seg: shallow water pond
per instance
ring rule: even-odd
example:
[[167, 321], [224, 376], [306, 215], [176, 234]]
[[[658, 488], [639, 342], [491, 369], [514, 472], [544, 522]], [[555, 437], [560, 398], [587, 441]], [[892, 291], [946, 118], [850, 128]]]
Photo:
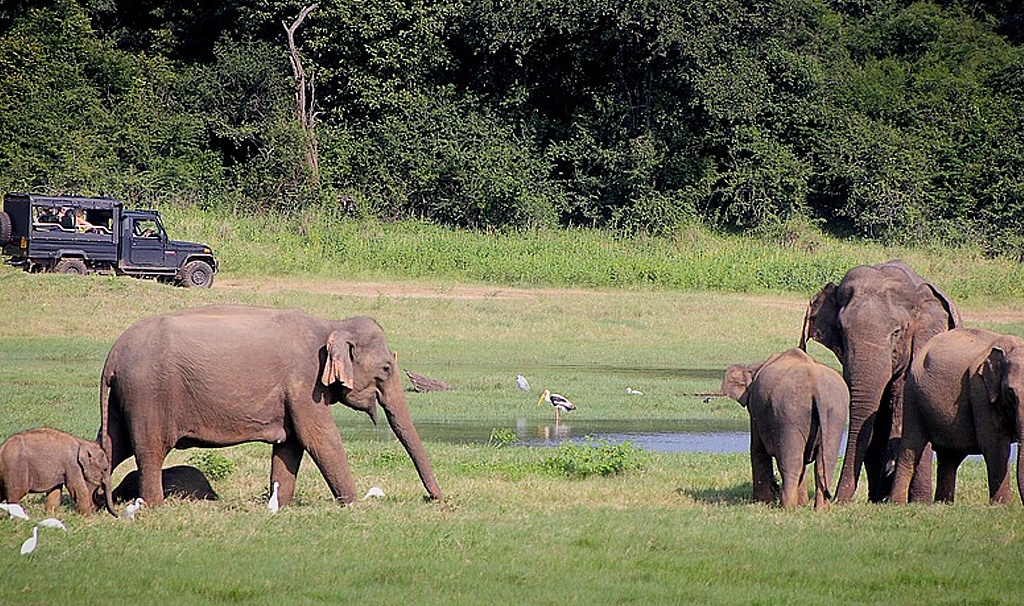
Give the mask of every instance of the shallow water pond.
[[[553, 447], [565, 441], [582, 442], [590, 440], [602, 440], [615, 444], [627, 441], [647, 451], [668, 452], [744, 453], [748, 451], [749, 445], [748, 421], [743, 420], [570, 420], [559, 423], [520, 418], [507, 421], [452, 420], [415, 422], [422, 439], [452, 443], [487, 444], [496, 433], [514, 432], [517, 444], [534, 447]], [[341, 424], [342, 438], [376, 439], [389, 440], [394, 436], [383, 420], [377, 428], [365, 423]]]

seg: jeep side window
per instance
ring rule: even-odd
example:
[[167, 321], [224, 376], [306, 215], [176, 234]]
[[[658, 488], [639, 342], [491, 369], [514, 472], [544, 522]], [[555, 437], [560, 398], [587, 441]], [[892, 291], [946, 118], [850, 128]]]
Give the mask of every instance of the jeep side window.
[[151, 219], [139, 219], [134, 222], [133, 231], [133, 236], [140, 238], [158, 238], [160, 231], [156, 221]]

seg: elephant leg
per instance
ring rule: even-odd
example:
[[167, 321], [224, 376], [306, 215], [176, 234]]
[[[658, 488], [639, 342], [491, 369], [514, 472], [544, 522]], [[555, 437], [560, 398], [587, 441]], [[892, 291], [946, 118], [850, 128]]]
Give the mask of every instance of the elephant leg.
[[57, 486], [57, 487], [48, 492], [45, 499], [45, 511], [48, 515], [52, 515], [56, 513], [61, 502], [62, 492], [62, 486]]
[[309, 454], [326, 481], [335, 499], [345, 504], [355, 501], [356, 494], [354, 481], [340, 434], [328, 407], [320, 406], [320, 410], [315, 414], [297, 415], [293, 413], [291, 418], [298, 440]]
[[986, 463], [991, 504], [1002, 504], [1010, 502], [1012, 495], [1009, 474], [1009, 466], [1010, 446], [1008, 442], [1003, 441], [983, 449], [983, 455]]
[[274, 482], [279, 482], [278, 493], [279, 505], [284, 506], [289, 504], [294, 495], [296, 479], [304, 452], [302, 445], [296, 440], [290, 440], [285, 442], [273, 444], [273, 449], [270, 478], [272, 487]]
[[886, 456], [888, 449], [888, 441], [887, 432], [883, 434], [876, 429], [873, 437], [886, 436], [881, 439], [873, 439], [865, 456], [864, 465], [868, 481], [868, 498], [870, 502], [881, 502], [888, 498], [892, 487], [892, 475], [888, 475], [889, 462]]
[[774, 481], [771, 458], [754, 426], [752, 426], [750, 451], [753, 483], [753, 498], [755, 502], [771, 503], [774, 496], [773, 485]]
[[805, 505], [808, 501], [805, 467], [802, 447], [793, 448], [793, 441], [783, 441], [783, 447], [785, 451], [781, 456], [777, 457], [779, 470], [782, 480], [782, 487], [781, 504], [783, 508], [790, 508]]
[[909, 491], [909, 498], [910, 502], [923, 503], [932, 503], [933, 451], [932, 447], [929, 442], [924, 447], [918, 460], [918, 463], [912, 476]]
[[162, 448], [151, 448], [141, 449], [136, 446], [136, 462], [140, 472], [141, 498], [150, 506], [157, 506], [163, 503], [164, 497], [162, 479], [162, 469], [163, 463], [169, 451]]
[[967, 453], [960, 451], [941, 450], [943, 451], [935, 451], [937, 462], [936, 485], [934, 501], [944, 503], [954, 503], [958, 468], [966, 457]]

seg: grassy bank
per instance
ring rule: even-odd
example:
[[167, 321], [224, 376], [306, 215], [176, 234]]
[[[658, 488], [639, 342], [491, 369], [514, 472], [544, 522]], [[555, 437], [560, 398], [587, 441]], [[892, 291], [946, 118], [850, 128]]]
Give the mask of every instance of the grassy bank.
[[[134, 525], [102, 515], [86, 518], [62, 510], [69, 532], [42, 531], [38, 551], [24, 558], [17, 548], [31, 532], [29, 524], [0, 519], [0, 604], [173, 602], [177, 604], [366, 603], [478, 604], [643, 603], [1016, 603], [1023, 510], [1019, 503], [989, 508], [982, 464], [968, 461], [961, 475], [957, 504], [950, 506], [877, 507], [861, 501], [820, 515], [808, 509], [788, 512], [750, 504], [749, 461], [745, 455], [632, 453], [623, 474], [577, 478], [566, 476], [555, 451], [508, 446], [426, 444], [448, 502], [428, 505], [410, 462], [397, 443], [386, 440], [346, 440], [359, 491], [380, 485], [388, 496], [342, 509], [331, 503], [326, 484], [308, 459], [300, 472], [296, 503], [273, 518], [265, 514], [270, 446], [253, 444], [218, 450], [234, 471], [213, 483], [223, 499], [213, 503], [170, 502], [163, 508], [143, 511]], [[715, 378], [679, 378], [653, 369], [723, 369], [729, 362], [757, 360], [796, 343], [806, 301], [805, 294], [688, 292], [653, 289], [564, 291], [495, 289], [474, 297], [448, 296], [443, 282], [416, 296], [395, 296], [385, 284], [369, 296], [353, 296], [318, 272], [299, 279], [256, 281], [248, 288], [178, 289], [125, 278], [33, 275], [0, 268], [0, 436], [43, 424], [91, 437], [98, 427], [97, 376], [110, 344], [132, 321], [156, 313], [215, 303], [238, 303], [301, 308], [325, 317], [371, 314], [382, 323], [404, 366], [451, 382], [452, 391], [409, 395], [414, 419], [478, 418], [500, 427], [511, 418], [550, 419], [550, 409], [536, 406], [536, 390], [548, 385], [580, 404], [571, 418], [743, 418], [743, 410], [732, 401], [693, 395], [718, 388]], [[1024, 335], [1024, 326], [1011, 306], [973, 297], [962, 307], [967, 323]], [[519, 393], [512, 380], [524, 368], [534, 384], [534, 394]], [[175, 451], [167, 464], [186, 462], [195, 451]], [[335, 406], [335, 418], [348, 422], [360, 415]], [[832, 354], [815, 345], [811, 354], [834, 365]], [[642, 399], [624, 395], [626, 385], [646, 391]], [[29, 499], [30, 513], [41, 518], [42, 502]]]
[[607, 231], [582, 229], [482, 233], [456, 230], [421, 222], [382, 223], [353, 221], [323, 210], [284, 216], [223, 217], [194, 209], [166, 209], [167, 222], [176, 237], [201, 240], [215, 247], [226, 271], [237, 276], [326, 276], [336, 279], [416, 279], [528, 286], [568, 286], [752, 292], [777, 291], [813, 293], [829, 280], [838, 281], [850, 266], [902, 258], [958, 300], [982, 297], [1018, 297], [1024, 294], [1024, 266], [1008, 259], [985, 259], [980, 249], [944, 249], [892, 247], [839, 240], [825, 236], [810, 227], [797, 225], [757, 237], [719, 234], [700, 227], [681, 228], [671, 237], [619, 238]]

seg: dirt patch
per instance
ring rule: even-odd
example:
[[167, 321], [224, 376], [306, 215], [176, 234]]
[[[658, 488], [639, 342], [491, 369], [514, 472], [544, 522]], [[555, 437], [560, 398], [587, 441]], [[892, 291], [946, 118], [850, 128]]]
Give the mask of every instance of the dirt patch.
[[304, 279], [277, 278], [256, 280], [246, 279], [218, 279], [214, 288], [245, 290], [255, 292], [273, 293], [291, 291], [313, 292], [341, 296], [407, 298], [431, 298], [477, 300], [518, 300], [560, 296], [593, 295], [593, 291], [575, 289], [534, 289], [481, 285], [460, 285], [448, 286], [398, 282], [356, 282]]
[[[568, 288], [524, 288], [495, 285], [442, 285], [407, 282], [326, 280], [308, 278], [218, 279], [214, 288], [243, 290], [255, 292], [272, 293], [292, 291], [311, 292], [343, 296], [367, 297], [460, 299], [465, 300], [528, 300], [544, 298], [625, 294], [630, 291], [572, 289]], [[971, 326], [977, 323], [994, 324], [1024, 323], [1024, 310], [1001, 306], [996, 308], [959, 308], [965, 325]], [[795, 295], [740, 295], [730, 294], [731, 297], [739, 297], [755, 305], [804, 312], [810, 297]]]

